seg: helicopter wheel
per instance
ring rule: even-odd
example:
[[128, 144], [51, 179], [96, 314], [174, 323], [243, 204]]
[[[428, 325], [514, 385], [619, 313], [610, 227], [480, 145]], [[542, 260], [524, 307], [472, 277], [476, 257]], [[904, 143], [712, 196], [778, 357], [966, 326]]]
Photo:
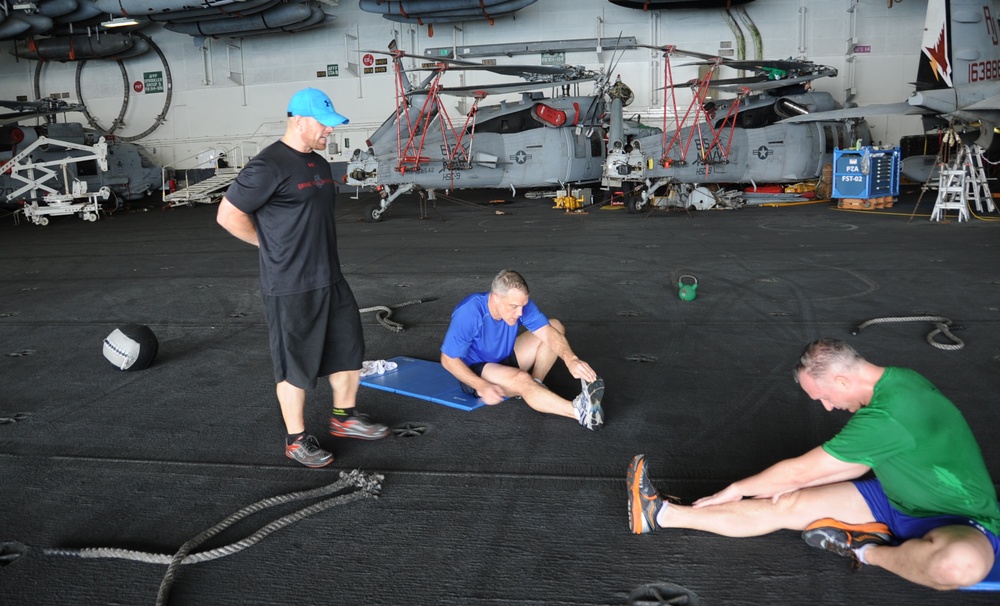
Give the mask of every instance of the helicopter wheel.
[[46, 217], [38, 217], [35, 223], [39, 225], [40, 226], [47, 226], [50, 220]]
[[648, 200], [643, 199], [642, 194], [630, 193], [627, 198], [626, 204], [627, 210], [630, 213], [636, 214], [644, 211], [648, 205]]
[[381, 208], [381, 204], [377, 203], [373, 203], [366, 207], [363, 218], [365, 222], [371, 223], [380, 222], [385, 211]]

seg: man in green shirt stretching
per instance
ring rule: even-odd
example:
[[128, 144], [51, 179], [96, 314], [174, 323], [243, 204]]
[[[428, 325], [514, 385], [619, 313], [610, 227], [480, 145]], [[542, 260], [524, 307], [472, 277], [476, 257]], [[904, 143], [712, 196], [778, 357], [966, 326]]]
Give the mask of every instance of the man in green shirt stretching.
[[[996, 491], [971, 430], [958, 409], [926, 379], [910, 369], [877, 366], [865, 360], [851, 346], [828, 338], [808, 344], [795, 370], [795, 378], [809, 397], [820, 402], [826, 410], [841, 409], [854, 414], [837, 436], [801, 456], [780, 462], [755, 475], [736, 482], [688, 507], [666, 502], [649, 480], [644, 455], [635, 456], [628, 471], [629, 518], [632, 531], [637, 534], [665, 528], [691, 528], [734, 537], [758, 536], [782, 529], [802, 530], [807, 543], [890, 571], [913, 582], [941, 590], [976, 585], [990, 573], [999, 549], [1000, 515]], [[875, 478], [858, 480], [872, 470]]]

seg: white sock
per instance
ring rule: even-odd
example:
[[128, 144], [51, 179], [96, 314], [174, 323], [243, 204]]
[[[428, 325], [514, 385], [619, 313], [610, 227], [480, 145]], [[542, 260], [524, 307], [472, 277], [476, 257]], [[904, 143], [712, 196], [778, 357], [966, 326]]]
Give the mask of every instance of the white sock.
[[867, 565], [868, 563], [865, 557], [865, 552], [870, 548], [874, 546], [874, 544], [867, 544], [853, 550], [856, 557], [860, 563]]
[[660, 514], [664, 512], [669, 506], [669, 502], [663, 498], [661, 506], [657, 512], [655, 517], [656, 525], [663, 529], [664, 525], [660, 523], [659, 518]]

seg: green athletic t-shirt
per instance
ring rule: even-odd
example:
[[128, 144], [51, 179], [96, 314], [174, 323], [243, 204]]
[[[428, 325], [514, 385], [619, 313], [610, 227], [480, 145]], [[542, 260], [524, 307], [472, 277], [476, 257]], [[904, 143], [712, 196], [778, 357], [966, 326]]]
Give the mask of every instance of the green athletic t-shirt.
[[966, 421], [954, 404], [926, 379], [913, 370], [888, 366], [875, 386], [872, 401], [856, 412], [841, 431], [823, 445], [824, 450], [839, 460], [863, 464], [872, 468], [890, 502], [901, 512], [916, 517], [950, 514], [972, 518], [994, 533], [1000, 532], [1000, 515], [995, 487], [986, 468], [980, 449]]

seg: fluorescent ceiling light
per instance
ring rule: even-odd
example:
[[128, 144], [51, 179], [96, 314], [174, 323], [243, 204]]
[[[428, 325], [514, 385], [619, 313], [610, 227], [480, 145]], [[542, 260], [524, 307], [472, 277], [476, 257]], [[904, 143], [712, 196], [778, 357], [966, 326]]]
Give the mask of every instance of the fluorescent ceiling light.
[[102, 22], [101, 25], [106, 28], [111, 28], [131, 26], [139, 25], [139, 23], [136, 19], [123, 17], [117, 17], [108, 21]]

